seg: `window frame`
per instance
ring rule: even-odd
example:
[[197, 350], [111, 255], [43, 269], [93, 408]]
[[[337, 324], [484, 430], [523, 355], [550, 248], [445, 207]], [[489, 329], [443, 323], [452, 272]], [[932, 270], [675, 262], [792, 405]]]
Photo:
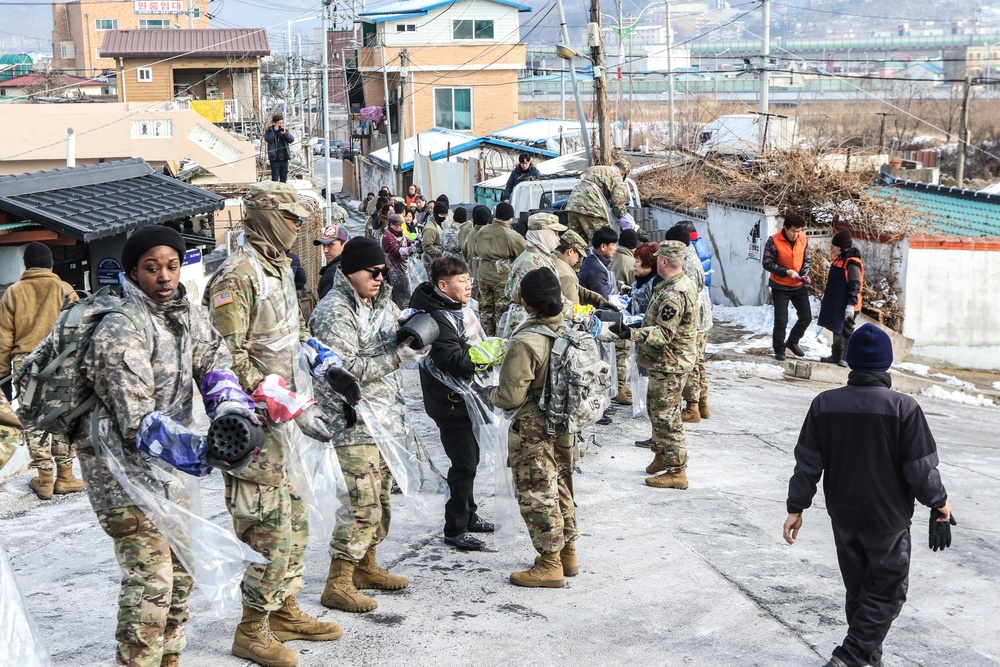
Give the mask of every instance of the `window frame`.
[[[434, 102], [433, 113], [434, 127], [444, 129], [455, 131], [473, 131], [474, 125], [474, 91], [472, 86], [453, 87], [443, 86], [433, 88], [433, 98]], [[456, 91], [468, 91], [469, 109], [468, 108], [469, 122], [468, 127], [458, 127], [456, 123], [455, 94]], [[450, 107], [451, 125], [449, 126], [438, 123], [439, 113], [439, 93], [446, 91], [450, 93]]]
[[[495, 19], [454, 19], [452, 22], [452, 39], [459, 41], [492, 41], [496, 39], [495, 34]], [[463, 28], [467, 27], [472, 29], [468, 36], [459, 36], [458, 32], [460, 24]], [[485, 37], [482, 34], [488, 26], [490, 35]], [[469, 24], [467, 26], [462, 24]]]
[[[159, 30], [172, 29], [172, 19], [139, 19], [138, 26], [138, 30]], [[156, 27], [150, 27], [150, 22], [155, 22], [159, 25]]]
[[[118, 18], [104, 19], [99, 19], [101, 18], [95, 20], [95, 30], [99, 32], [103, 31], [112, 30], [118, 30]], [[113, 27], [100, 27], [105, 22]]]
[[137, 67], [136, 70], [136, 78], [138, 83], [148, 83], [153, 81], [152, 67]]
[[60, 59], [66, 60], [75, 59], [75, 42], [60, 42]]
[[416, 24], [408, 23], [396, 23], [396, 34], [412, 33], [416, 32]]

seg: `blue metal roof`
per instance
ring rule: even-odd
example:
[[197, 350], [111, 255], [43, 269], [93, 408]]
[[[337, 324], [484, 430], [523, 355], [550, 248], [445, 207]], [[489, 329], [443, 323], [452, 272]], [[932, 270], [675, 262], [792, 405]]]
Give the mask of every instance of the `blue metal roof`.
[[[558, 157], [560, 153], [512, 142], [489, 137], [471, 137], [469, 141], [449, 147], [451, 148], [430, 153], [429, 160], [434, 161], [453, 155], [457, 155], [485, 145], [508, 149], [520, 152], [525, 152], [549, 158]], [[400, 165], [400, 170], [404, 172], [412, 170], [414, 165], [413, 159]], [[369, 158], [388, 167], [389, 163], [380, 156], [369, 154]], [[398, 150], [395, 143], [393, 150]], [[428, 133], [436, 131], [430, 129]]]
[[983, 237], [1000, 237], [1000, 196], [980, 193], [971, 190], [918, 183], [899, 181], [877, 189], [875, 193], [887, 197], [893, 197], [915, 214], [915, 223], [929, 234], [935, 235], [978, 238]]
[[[399, 0], [398, 2], [394, 2], [360, 12], [360, 17], [369, 19], [368, 23], [376, 23], [399, 18], [406, 18], [425, 15], [430, 11], [434, 9], [464, 2], [466, 0]], [[492, 2], [517, 9], [521, 12], [532, 12], [532, 7], [508, 0], [489, 0]]]

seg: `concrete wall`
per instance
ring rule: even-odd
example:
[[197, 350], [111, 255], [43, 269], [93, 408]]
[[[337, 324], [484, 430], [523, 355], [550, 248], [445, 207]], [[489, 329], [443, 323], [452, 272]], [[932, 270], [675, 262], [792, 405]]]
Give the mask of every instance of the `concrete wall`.
[[[768, 303], [767, 276], [761, 265], [761, 256], [767, 237], [776, 232], [779, 227], [777, 220], [778, 210], [772, 207], [760, 207], [712, 202], [707, 206], [708, 216], [703, 231], [699, 227], [699, 235], [707, 239], [713, 254], [713, 274], [712, 297], [713, 303], [734, 306], [753, 306]], [[759, 236], [751, 248], [751, 241], [756, 229]]]

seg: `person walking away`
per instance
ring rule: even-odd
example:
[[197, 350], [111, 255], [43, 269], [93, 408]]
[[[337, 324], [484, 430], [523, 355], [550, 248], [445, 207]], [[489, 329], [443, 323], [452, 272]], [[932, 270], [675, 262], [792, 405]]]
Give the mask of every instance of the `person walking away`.
[[279, 113], [272, 116], [271, 125], [265, 132], [264, 139], [266, 144], [271, 172], [271, 180], [283, 183], [287, 182], [289, 161], [291, 157], [291, 151], [289, 147], [295, 140], [291, 132], [285, 128], [283, 115]]
[[527, 318], [510, 339], [500, 370], [499, 386], [491, 392], [491, 402], [503, 410], [516, 410], [508, 432], [508, 465], [511, 469], [517, 500], [534, 548], [539, 553], [532, 568], [509, 575], [512, 584], [525, 587], [562, 588], [566, 577], [578, 575], [579, 567], [575, 542], [579, 536], [575, 514], [572, 477], [576, 436], [566, 433], [547, 433], [545, 412], [539, 407], [538, 400], [545, 388], [553, 339], [532, 329], [545, 327], [555, 332], [564, 324], [561, 287], [556, 276], [549, 268], [539, 268], [528, 272], [517, 287]]
[[514, 168], [509, 176], [501, 197], [501, 202], [509, 202], [512, 195], [513, 188], [523, 179], [527, 177], [534, 178], [538, 178], [542, 176], [541, 172], [532, 164], [532, 156], [526, 152], [519, 155], [519, 163]]
[[493, 532], [494, 526], [478, 516], [473, 490], [481, 452], [463, 394], [446, 384], [436, 375], [444, 375], [460, 382], [472, 380], [477, 370], [469, 351], [485, 340], [481, 327], [468, 308], [472, 289], [468, 266], [459, 258], [443, 257], [432, 262], [431, 280], [416, 287], [410, 302], [410, 307], [430, 314], [439, 326], [440, 334], [432, 344], [429, 357], [420, 364], [420, 379], [425, 411], [438, 427], [443, 448], [451, 463], [447, 476], [450, 495], [445, 507], [444, 542], [461, 550], [481, 550], [486, 544], [471, 534]]
[[[283, 183], [264, 182], [251, 185], [244, 201], [246, 212], [241, 243], [208, 282], [203, 300], [213, 326], [222, 336], [233, 359], [233, 369], [244, 392], [263, 396], [265, 379], [273, 374], [288, 392], [295, 392], [301, 343], [310, 337], [297, 303], [286, 251], [291, 248], [309, 211], [299, 204], [296, 189]], [[286, 465], [286, 445], [273, 418], [264, 423], [264, 441], [259, 454], [243, 468], [223, 473], [226, 505], [232, 517], [235, 534], [246, 544], [269, 559], [269, 564], [249, 564], [242, 580], [243, 614], [234, 636], [232, 654], [265, 665], [296, 665], [297, 654], [281, 642], [291, 639], [334, 640], [343, 634], [339, 624], [317, 621], [299, 608], [296, 595], [303, 589], [304, 553], [308, 543], [308, 511], [304, 500], [291, 486]], [[314, 402], [292, 418], [304, 436], [323, 442], [331, 440], [327, 419]]]
[[696, 351], [697, 303], [696, 288], [682, 271], [687, 247], [677, 240], [663, 240], [656, 253], [657, 271], [663, 279], [656, 287], [641, 325], [634, 329], [625, 328], [623, 336], [637, 342], [637, 363], [648, 371], [647, 409], [652, 427], [654, 459], [646, 469], [646, 484], [655, 488], [688, 489], [686, 472], [688, 457], [680, 406], [684, 377], [694, 368]]
[[497, 336], [501, 317], [510, 305], [507, 287], [513, 263], [527, 249], [525, 238], [510, 228], [514, 215], [513, 207], [508, 203], [502, 202], [496, 206], [495, 218], [490, 223], [483, 226], [475, 236], [475, 255], [478, 266], [476, 278], [479, 292], [480, 319], [487, 336]]
[[389, 216], [388, 224], [381, 240], [381, 247], [385, 256], [388, 273], [387, 279], [392, 287], [392, 300], [399, 309], [405, 308], [410, 298], [411, 290], [408, 274], [408, 260], [413, 251], [413, 247], [403, 233], [403, 221], [400, 215], [393, 214]]
[[833, 247], [839, 249], [839, 255], [832, 260], [822, 298], [818, 320], [819, 325], [830, 330], [833, 335], [831, 356], [821, 358], [821, 362], [847, 366], [844, 355], [847, 343], [854, 330], [857, 317], [862, 307], [862, 295], [864, 276], [864, 267], [859, 250], [853, 246], [853, 242], [849, 229], [843, 229], [835, 234], [832, 240]]
[[[49, 334], [63, 306], [79, 299], [73, 287], [59, 278], [52, 270], [54, 258], [49, 247], [36, 241], [25, 245], [23, 253], [24, 271], [18, 281], [11, 285], [0, 298], [0, 377], [16, 372], [25, 358]], [[75, 451], [65, 436], [50, 434], [36, 429], [26, 429], [24, 435], [31, 459], [30, 466], [38, 475], [29, 482], [30, 487], [41, 500], [50, 500], [54, 496], [84, 491], [84, 481], [74, 477], [72, 468]], [[25, 376], [19, 386], [19, 393], [24, 391], [27, 381]]]
[[[351, 519], [335, 526], [330, 543], [330, 567], [321, 600], [323, 606], [353, 613], [370, 612], [378, 606], [375, 599], [361, 593], [358, 589], [399, 590], [409, 585], [408, 578], [391, 573], [378, 565], [375, 552], [390, 530], [392, 474], [376, 443], [373, 427], [336, 393], [321, 383], [318, 387], [317, 396], [323, 411], [331, 416], [334, 447], [349, 490]], [[339, 353], [346, 369], [359, 380], [362, 396], [380, 406], [390, 406], [381, 417], [384, 424], [406, 425], [405, 407], [401, 401], [402, 383], [398, 354], [409, 350], [405, 345], [397, 347], [395, 343], [399, 310], [390, 297], [391, 287], [385, 279], [388, 272], [386, 258], [378, 243], [368, 238], [353, 238], [346, 244], [341, 259], [341, 273], [335, 279], [333, 290], [317, 307], [309, 323], [310, 329], [319, 340]]]
[[[800, 214], [790, 210], [784, 214], [783, 228], [770, 237], [765, 244], [762, 257], [763, 268], [771, 274], [768, 283], [771, 292], [774, 314], [772, 341], [775, 359], [784, 361], [786, 348], [798, 357], [806, 356], [798, 344], [811, 321], [811, 310], [806, 285], [810, 284], [811, 256], [804, 230], [807, 220]], [[795, 307], [797, 319], [786, 339], [789, 302]]]
[[332, 287], [334, 278], [339, 269], [340, 257], [344, 246], [351, 237], [344, 225], [331, 225], [324, 228], [323, 235], [313, 241], [313, 244], [321, 246], [326, 264], [320, 270], [320, 277], [317, 288], [318, 298], [323, 299]]
[[825, 504], [831, 521], [839, 566], [846, 591], [847, 634], [825, 667], [857, 667], [882, 664], [882, 645], [907, 596], [911, 546], [910, 528], [915, 500], [930, 508], [929, 545], [935, 552], [951, 545], [952, 508], [938, 469], [939, 461], [935, 440], [920, 406], [914, 398], [892, 390], [888, 370], [893, 360], [890, 337], [873, 324], [864, 324], [849, 338], [845, 358], [851, 370], [846, 386], [822, 392], [814, 398], [804, 420], [794, 452], [795, 470], [789, 481], [786, 518], [783, 529], [784, 540], [793, 545], [803, 524], [802, 514], [811, 504], [822, 476]]
[[459, 243], [462, 257], [470, 268], [473, 282], [473, 291], [472, 298], [478, 300], [478, 292], [476, 284], [477, 272], [474, 259], [475, 255], [475, 238], [478, 231], [492, 220], [492, 216], [488, 207], [481, 205], [476, 205], [472, 211], [472, 224], [462, 225], [459, 235]]
[[590, 243], [595, 232], [614, 223], [608, 216], [607, 208], [610, 207], [620, 229], [636, 229], [636, 224], [626, 208], [627, 199], [624, 181], [632, 167], [626, 159], [621, 158], [611, 166], [596, 166], [588, 168], [584, 173], [580, 182], [573, 189], [566, 205], [568, 226]]

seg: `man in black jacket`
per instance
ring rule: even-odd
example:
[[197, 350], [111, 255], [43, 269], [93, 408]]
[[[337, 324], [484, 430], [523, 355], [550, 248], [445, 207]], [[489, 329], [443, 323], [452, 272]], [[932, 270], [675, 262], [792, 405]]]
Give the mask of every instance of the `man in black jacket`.
[[891, 390], [891, 379], [887, 372], [892, 362], [892, 348], [887, 334], [868, 323], [857, 330], [847, 344], [846, 359], [851, 369], [847, 386], [823, 392], [814, 399], [802, 427], [794, 453], [797, 465], [789, 483], [784, 539], [792, 545], [802, 525], [802, 511], [810, 506], [822, 475], [828, 514], [831, 518], [838, 559], [846, 591], [847, 636], [825, 667], [858, 667], [881, 664], [882, 642], [906, 599], [910, 556], [910, 526], [916, 499], [930, 508], [930, 545], [935, 551], [950, 546], [951, 507], [939, 475], [936, 443], [918, 403], [911, 397]]
[[287, 181], [289, 161], [291, 157], [291, 151], [289, 147], [295, 140], [292, 134], [285, 128], [283, 115], [279, 113], [272, 116], [272, 125], [265, 131], [264, 138], [267, 147], [268, 159], [271, 170], [271, 180], [283, 183]]
[[501, 196], [501, 201], [505, 202], [509, 202], [514, 187], [525, 177], [532, 177], [537, 178], [541, 176], [541, 172], [532, 164], [532, 156], [526, 152], [519, 155], [519, 164], [512, 170]]
[[493, 532], [494, 525], [477, 517], [473, 491], [480, 452], [463, 394], [443, 382], [431, 373], [460, 380], [470, 380], [477, 371], [469, 350], [483, 340], [483, 334], [477, 318], [467, 306], [471, 298], [470, 269], [463, 260], [453, 257], [439, 257], [431, 264], [430, 281], [421, 283], [412, 294], [409, 307], [431, 314], [439, 326], [440, 334], [433, 343], [428, 357], [420, 366], [420, 377], [425, 410], [440, 430], [442, 444], [451, 463], [447, 478], [451, 495], [445, 506], [444, 542], [463, 550], [481, 550], [485, 543], [469, 533]]

